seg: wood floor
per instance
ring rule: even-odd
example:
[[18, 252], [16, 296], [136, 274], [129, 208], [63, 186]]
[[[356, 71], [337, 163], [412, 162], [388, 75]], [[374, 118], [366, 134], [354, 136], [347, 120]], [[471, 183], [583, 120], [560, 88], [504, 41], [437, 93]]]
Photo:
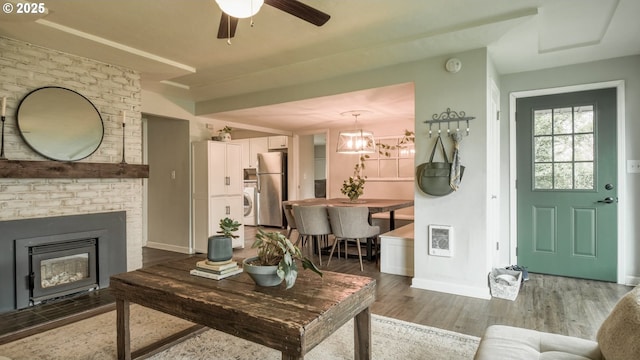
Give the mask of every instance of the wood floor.
[[[330, 267], [326, 267], [326, 256], [324, 256], [322, 269], [327, 270], [368, 276], [377, 279], [377, 300], [371, 311], [376, 314], [480, 337], [488, 326], [494, 324], [502, 324], [527, 328], [590, 339], [594, 339], [600, 325], [620, 298], [633, 288], [626, 286], [604, 282], [537, 274], [530, 274], [530, 280], [523, 285], [516, 300], [512, 301], [495, 298], [486, 300], [412, 288], [410, 277], [380, 273], [378, 265], [374, 262], [364, 262], [364, 272], [360, 271], [358, 259], [332, 259]], [[247, 228], [247, 248], [252, 242], [252, 228]], [[252, 252], [246, 248], [238, 254]], [[318, 265], [318, 259], [314, 256], [314, 262]]]
[[[590, 339], [594, 339], [600, 325], [620, 297], [629, 291], [630, 287], [610, 283], [537, 274], [530, 274], [530, 280], [525, 283], [515, 301], [497, 299], [485, 300], [411, 288], [410, 277], [380, 273], [378, 265], [374, 262], [364, 262], [364, 271], [361, 272], [357, 258], [342, 259], [333, 258], [330, 267], [326, 267], [327, 256], [323, 256], [321, 269], [374, 277], [377, 281], [377, 300], [371, 311], [376, 314], [480, 337], [488, 325], [495, 324], [504, 324]], [[0, 315], [0, 343], [14, 340], [24, 335], [46, 330], [69, 321], [69, 314], [80, 313], [84, 317], [92, 315], [90, 309], [95, 308], [99, 313], [113, 309], [113, 299], [105, 288], [91, 294], [57, 303], [37, 306], [33, 308]], [[143, 248], [143, 266], [150, 266], [190, 255], [148, 248]], [[245, 249], [234, 249], [234, 256], [243, 258], [256, 254], [252, 246], [256, 227], [246, 227]], [[307, 249], [304, 254], [312, 257], [317, 265], [320, 260]]]
[[[377, 281], [377, 300], [371, 311], [376, 314], [480, 337], [490, 324], [504, 324], [590, 339], [594, 339], [599, 326], [619, 299], [632, 288], [612, 283], [537, 274], [530, 274], [530, 280], [523, 285], [516, 300], [512, 301], [495, 298], [485, 300], [412, 288], [410, 277], [380, 273], [378, 265], [374, 262], [364, 262], [364, 272], [360, 271], [358, 259], [332, 259], [330, 267], [326, 267], [327, 256], [323, 256], [323, 265], [320, 269], [374, 277]], [[251, 256], [256, 252], [250, 247], [253, 242], [255, 227], [245, 227], [246, 231], [245, 250], [234, 249], [234, 255], [241, 257]], [[306, 249], [305, 254], [312, 257], [312, 253]], [[318, 257], [313, 257], [314, 262], [318, 265]], [[150, 249], [144, 251], [150, 255]]]

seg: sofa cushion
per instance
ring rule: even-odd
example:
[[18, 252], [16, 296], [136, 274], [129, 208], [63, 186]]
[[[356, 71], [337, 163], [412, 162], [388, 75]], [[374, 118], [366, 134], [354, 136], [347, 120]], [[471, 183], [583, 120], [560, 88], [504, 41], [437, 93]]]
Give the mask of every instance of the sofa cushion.
[[640, 287], [637, 287], [620, 299], [612, 311], [602, 324], [597, 334], [597, 339], [604, 357], [608, 360], [640, 359]]
[[529, 359], [579, 360], [602, 360], [603, 358], [596, 342], [579, 338], [547, 333], [521, 328], [499, 325], [492, 325], [485, 331], [474, 359], [479, 360], [509, 360], [518, 359], [525, 360]]

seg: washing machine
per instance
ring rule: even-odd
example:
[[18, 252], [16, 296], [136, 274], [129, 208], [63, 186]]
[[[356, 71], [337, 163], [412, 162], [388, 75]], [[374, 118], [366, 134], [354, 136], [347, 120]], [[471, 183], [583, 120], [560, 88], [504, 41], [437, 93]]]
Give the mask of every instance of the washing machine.
[[256, 193], [257, 181], [244, 181], [244, 225], [253, 226], [257, 226], [257, 214]]

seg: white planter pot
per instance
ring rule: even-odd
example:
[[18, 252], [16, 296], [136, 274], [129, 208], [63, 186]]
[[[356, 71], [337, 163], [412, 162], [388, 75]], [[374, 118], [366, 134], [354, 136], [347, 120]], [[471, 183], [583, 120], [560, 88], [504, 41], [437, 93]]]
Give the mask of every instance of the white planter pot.
[[231, 141], [231, 137], [230, 133], [222, 132], [220, 132], [219, 135], [220, 141], [227, 142]]

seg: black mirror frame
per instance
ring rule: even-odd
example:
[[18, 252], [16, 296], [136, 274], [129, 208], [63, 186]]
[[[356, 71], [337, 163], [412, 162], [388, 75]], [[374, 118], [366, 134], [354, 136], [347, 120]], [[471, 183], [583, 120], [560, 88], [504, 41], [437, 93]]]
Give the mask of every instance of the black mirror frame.
[[[100, 113], [94, 104], [86, 97], [76, 91], [67, 88], [56, 86], [45, 86], [33, 90], [24, 96], [19, 103], [16, 113], [16, 123], [19, 134], [28, 146], [37, 153], [49, 159], [59, 161], [76, 161], [84, 159], [90, 156], [98, 150], [104, 139], [104, 135], [105, 131], [104, 126], [104, 122]], [[59, 89], [71, 92], [85, 100], [95, 111], [99, 120], [101, 129], [101, 135], [94, 148], [90, 152], [85, 155], [84, 154], [80, 157], [76, 157], [68, 159], [60, 159], [53, 156], [38, 148], [28, 140], [20, 126], [20, 111], [23, 104], [28, 97], [33, 94], [44, 89]]]

